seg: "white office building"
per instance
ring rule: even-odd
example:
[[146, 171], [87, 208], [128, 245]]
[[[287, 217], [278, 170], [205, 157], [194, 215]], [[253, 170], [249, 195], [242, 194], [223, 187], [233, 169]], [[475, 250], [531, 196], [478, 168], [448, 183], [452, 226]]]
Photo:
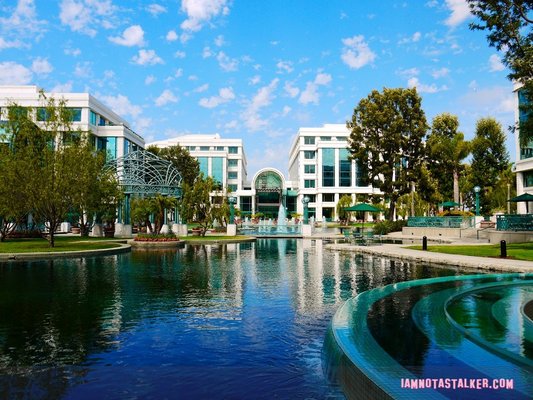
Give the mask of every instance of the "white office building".
[[357, 162], [349, 159], [348, 142], [350, 133], [345, 124], [326, 124], [321, 127], [313, 128], [300, 128], [292, 144], [289, 155], [289, 179], [293, 182], [298, 194], [297, 208], [299, 213], [303, 212], [302, 200], [304, 196], [309, 197], [309, 215], [314, 215], [316, 219], [320, 220], [324, 217], [328, 220], [336, 220], [336, 204], [343, 195], [348, 195], [352, 197], [352, 202], [356, 201], [356, 195], [370, 195], [379, 192], [368, 185], [367, 171]]
[[[517, 195], [528, 193], [533, 194], [533, 140], [525, 147], [520, 145], [519, 134], [519, 130], [515, 129], [515, 136], [516, 160], [515, 168], [517, 185]], [[521, 85], [516, 84], [514, 88], [515, 96], [515, 118], [517, 127], [520, 120], [525, 117], [524, 113], [521, 113], [519, 107], [525, 103], [526, 99], [521, 89]], [[533, 203], [530, 203], [527, 208], [525, 202], [519, 202], [517, 205], [517, 212], [520, 214], [525, 214], [528, 210], [530, 213], [533, 208]]]
[[[95, 147], [100, 150], [106, 150], [108, 159], [114, 159], [125, 155], [140, 148], [144, 148], [144, 139], [132, 130], [129, 123], [91, 95], [87, 93], [44, 93], [46, 98], [63, 99], [72, 113], [72, 122], [73, 128], [92, 133]], [[35, 110], [35, 120], [37, 124], [45, 118], [45, 113], [41, 113], [43, 105], [38, 86], [0, 86], [0, 121], [7, 121], [7, 110], [9, 106], [15, 104], [22, 107], [28, 107]]]

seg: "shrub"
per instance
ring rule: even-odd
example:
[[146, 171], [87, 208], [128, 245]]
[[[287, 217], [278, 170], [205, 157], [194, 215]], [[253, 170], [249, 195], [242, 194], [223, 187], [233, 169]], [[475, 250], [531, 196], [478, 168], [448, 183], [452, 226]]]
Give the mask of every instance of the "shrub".
[[161, 241], [175, 241], [179, 239], [172, 233], [165, 234], [145, 233], [138, 233], [134, 240], [137, 241], [147, 241], [145, 242], [154, 241], [154, 242]]
[[392, 221], [384, 220], [386, 221], [381, 221], [374, 224], [373, 230], [375, 234], [385, 235], [391, 232], [401, 231], [403, 227], [407, 226], [407, 222], [406, 220], [402, 220]]
[[468, 211], [454, 210], [446, 210], [441, 212], [440, 213], [439, 211], [438, 216], [455, 216], [470, 217], [475, 215], [473, 213]]

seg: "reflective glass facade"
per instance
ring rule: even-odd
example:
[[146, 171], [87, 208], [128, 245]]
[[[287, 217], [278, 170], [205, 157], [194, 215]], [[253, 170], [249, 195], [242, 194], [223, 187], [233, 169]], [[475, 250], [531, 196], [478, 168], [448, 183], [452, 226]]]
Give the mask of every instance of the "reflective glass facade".
[[349, 151], [346, 149], [339, 149], [339, 186], [343, 187], [347, 187], [351, 186], [352, 175], [351, 170], [352, 165], [349, 159]]
[[322, 186], [327, 187], [331, 187], [335, 186], [335, 173], [334, 175], [335, 167], [335, 149], [331, 148], [323, 148], [322, 151]]
[[199, 167], [200, 173], [202, 173], [204, 176], [205, 177], [209, 176], [208, 171], [208, 158], [206, 157], [197, 157], [197, 159], [199, 163]]
[[221, 184], [225, 183], [224, 182], [224, 169], [223, 171], [224, 158], [220, 157], [213, 157], [212, 160], [212, 173], [211, 175], [215, 181]]

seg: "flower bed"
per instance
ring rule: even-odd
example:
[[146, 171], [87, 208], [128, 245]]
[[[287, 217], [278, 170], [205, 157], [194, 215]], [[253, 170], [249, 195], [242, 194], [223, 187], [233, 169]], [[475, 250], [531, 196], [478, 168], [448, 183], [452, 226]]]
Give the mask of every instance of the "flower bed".
[[180, 240], [175, 235], [171, 233], [167, 234], [151, 234], [139, 233], [134, 239], [134, 241], [139, 242], [176, 242]]

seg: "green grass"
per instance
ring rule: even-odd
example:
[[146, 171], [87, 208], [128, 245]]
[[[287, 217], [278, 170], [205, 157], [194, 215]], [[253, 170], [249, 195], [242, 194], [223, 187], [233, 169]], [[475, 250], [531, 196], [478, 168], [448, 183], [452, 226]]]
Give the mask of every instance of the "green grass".
[[0, 253], [15, 253], [38, 252], [54, 252], [73, 251], [88, 250], [107, 249], [119, 247], [119, 244], [115, 243], [111, 240], [106, 238], [83, 237], [71, 237], [59, 236], [55, 238], [55, 247], [51, 249], [47, 240], [41, 238], [23, 239], [8, 239], [4, 242], [0, 242]]
[[[500, 244], [496, 245], [481, 245], [477, 246], [471, 245], [428, 245], [428, 251], [441, 253], [485, 257], [500, 257]], [[516, 243], [507, 245], [507, 257], [519, 260], [533, 261], [533, 243]], [[409, 246], [410, 249], [422, 250], [422, 246]]]

